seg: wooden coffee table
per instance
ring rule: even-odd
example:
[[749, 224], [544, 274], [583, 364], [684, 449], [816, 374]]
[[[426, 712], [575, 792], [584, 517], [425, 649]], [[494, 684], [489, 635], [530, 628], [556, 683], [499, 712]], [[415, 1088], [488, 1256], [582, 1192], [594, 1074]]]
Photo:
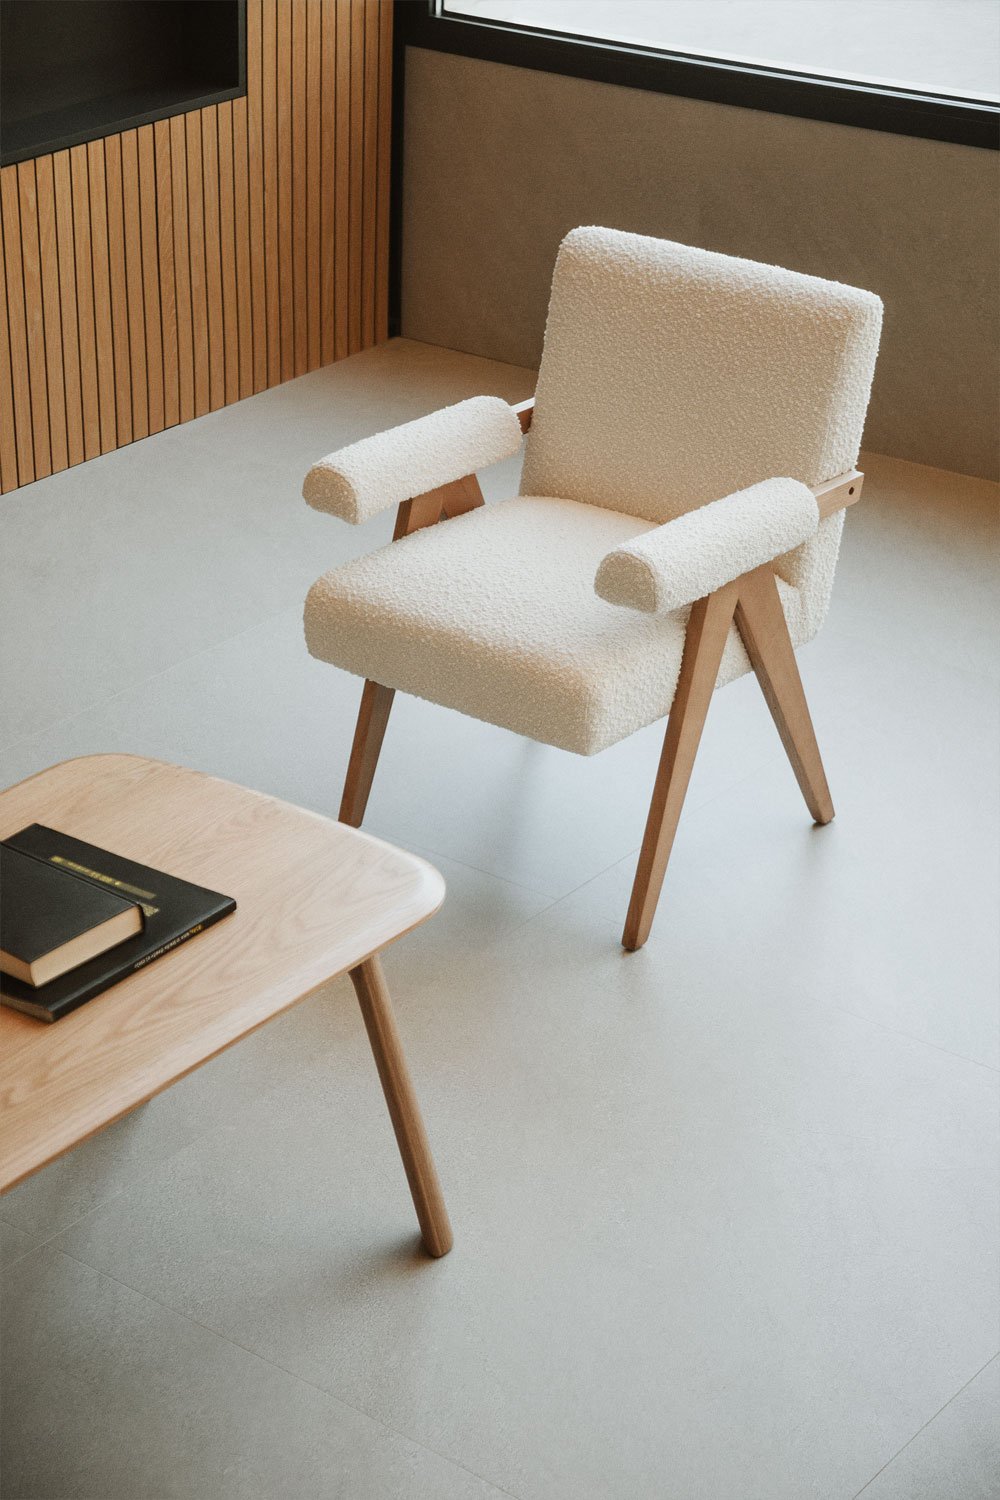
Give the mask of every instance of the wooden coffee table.
[[380, 950], [433, 914], [443, 901], [444, 881], [428, 863], [361, 832], [266, 796], [188, 769], [127, 755], [98, 755], [60, 763], [0, 794], [0, 838], [36, 821], [236, 898], [237, 912], [52, 1025], [4, 1008], [0, 1013], [0, 1191], [6, 1190], [282, 1012], [334, 977], [348, 972], [357, 993], [412, 1195], [425, 1247], [432, 1256], [444, 1256], [453, 1244], [450, 1225], [377, 956]]

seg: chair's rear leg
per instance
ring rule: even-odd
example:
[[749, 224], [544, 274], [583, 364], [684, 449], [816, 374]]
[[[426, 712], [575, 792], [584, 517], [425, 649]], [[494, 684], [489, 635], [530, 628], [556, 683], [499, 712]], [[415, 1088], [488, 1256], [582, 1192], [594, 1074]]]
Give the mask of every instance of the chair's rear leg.
[[356, 729], [351, 751], [339, 815], [340, 821], [354, 827], [360, 827], [364, 816], [395, 691], [368, 679], [364, 686]]
[[769, 564], [746, 575], [740, 580], [739, 597], [735, 613], [736, 623], [808, 808], [817, 824], [827, 824], [834, 818], [834, 809], [773, 570]]
[[689, 780], [736, 604], [737, 584], [730, 584], [692, 605], [679, 678], [669, 717], [622, 941], [626, 950], [635, 951], [645, 944], [651, 927]]

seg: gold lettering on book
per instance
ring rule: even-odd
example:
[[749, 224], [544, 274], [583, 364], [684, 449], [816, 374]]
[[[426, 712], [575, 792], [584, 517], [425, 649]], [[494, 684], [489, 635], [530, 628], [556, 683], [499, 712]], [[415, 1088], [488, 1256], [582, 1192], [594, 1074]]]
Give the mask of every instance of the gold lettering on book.
[[133, 973], [155, 959], [179, 945], [203, 929], [203, 923], [198, 923], [187, 931], [158, 948], [138, 961], [134, 966]]
[[105, 873], [91, 869], [61, 855], [55, 853], [49, 857], [50, 862], [136, 898], [146, 916], [154, 916], [159, 908], [147, 904], [147, 900], [155, 897], [156, 893], [130, 884]]

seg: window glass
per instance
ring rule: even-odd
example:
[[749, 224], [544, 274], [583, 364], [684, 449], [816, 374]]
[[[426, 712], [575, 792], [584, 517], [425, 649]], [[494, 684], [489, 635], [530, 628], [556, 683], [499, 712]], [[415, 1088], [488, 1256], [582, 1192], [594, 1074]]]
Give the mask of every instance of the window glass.
[[1000, 101], [1000, 0], [442, 0], [443, 13], [629, 43], [650, 48], [966, 98]]

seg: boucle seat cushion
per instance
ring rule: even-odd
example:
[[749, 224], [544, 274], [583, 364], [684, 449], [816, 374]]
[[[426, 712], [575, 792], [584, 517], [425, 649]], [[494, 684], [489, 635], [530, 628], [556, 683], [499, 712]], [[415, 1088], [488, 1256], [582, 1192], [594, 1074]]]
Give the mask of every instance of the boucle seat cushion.
[[[650, 530], [650, 523], [624, 513], [566, 499], [523, 496], [475, 510], [412, 535], [332, 570], [312, 585], [305, 606], [306, 641], [311, 654], [348, 671], [567, 750], [593, 755], [669, 712], [679, 674], [688, 610], [653, 616], [609, 604], [594, 592], [594, 577], [601, 560], [613, 548]], [[799, 591], [778, 579], [794, 644], [801, 644], [812, 631]], [[718, 679], [720, 685], [751, 669], [745, 650], [733, 626]]]

